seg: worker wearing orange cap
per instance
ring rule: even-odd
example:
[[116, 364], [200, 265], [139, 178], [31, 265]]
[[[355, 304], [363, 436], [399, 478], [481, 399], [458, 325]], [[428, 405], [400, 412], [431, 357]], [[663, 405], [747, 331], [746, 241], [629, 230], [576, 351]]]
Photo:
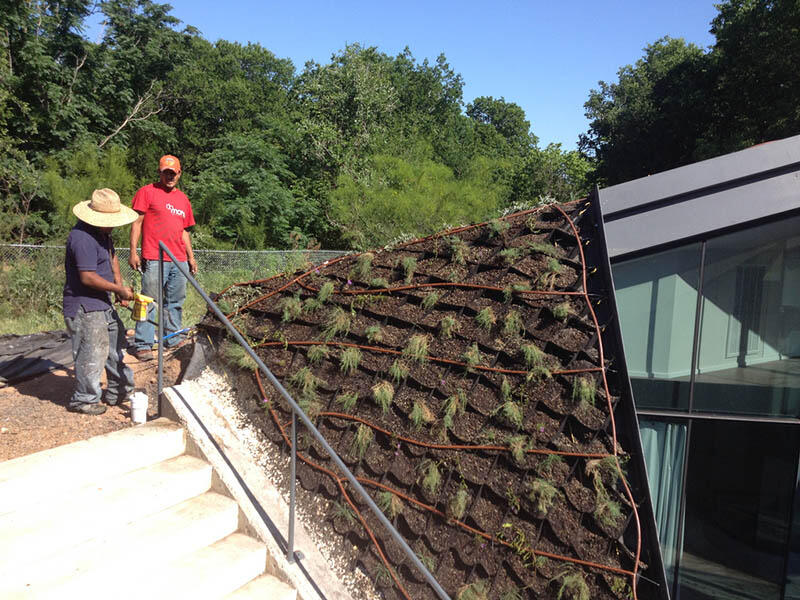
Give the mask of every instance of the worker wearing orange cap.
[[[142, 294], [153, 297], [158, 296], [158, 274], [159, 242], [163, 242], [179, 262], [194, 275], [197, 271], [188, 229], [195, 224], [190, 201], [185, 194], [176, 187], [181, 175], [181, 166], [178, 157], [166, 155], [159, 160], [159, 181], [140, 188], [134, 196], [132, 207], [140, 216], [131, 226], [129, 266], [142, 272]], [[182, 308], [186, 293], [186, 279], [165, 253], [164, 259], [163, 292], [165, 317], [164, 322], [165, 337], [182, 330]], [[152, 303], [148, 308], [148, 319], [136, 322], [134, 354], [139, 360], [151, 360], [153, 356], [152, 349], [155, 339], [153, 315], [156, 306]], [[168, 347], [180, 345], [183, 341], [180, 335], [173, 335], [164, 343]], [[142, 240], [141, 259], [137, 250], [140, 236]]]

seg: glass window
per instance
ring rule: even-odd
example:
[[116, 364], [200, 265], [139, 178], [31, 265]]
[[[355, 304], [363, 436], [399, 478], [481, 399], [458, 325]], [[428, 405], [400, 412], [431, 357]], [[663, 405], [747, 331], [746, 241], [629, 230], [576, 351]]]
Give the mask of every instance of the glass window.
[[796, 476], [799, 429], [794, 425], [697, 420], [692, 423], [687, 479], [684, 542], [678, 574], [680, 600], [711, 600], [721, 598], [733, 600], [777, 600], [781, 597], [792, 503]]
[[693, 406], [694, 410], [762, 415], [797, 416], [800, 405], [800, 233], [800, 218], [793, 218], [708, 240], [706, 249], [699, 349]]
[[688, 409], [689, 387], [697, 298], [700, 247], [699, 243], [615, 264], [613, 274], [626, 359], [637, 406], [641, 408], [657, 408]]
[[678, 550], [681, 546], [682, 518], [680, 513], [683, 484], [683, 468], [685, 452], [687, 426], [685, 422], [670, 422], [641, 418], [640, 423], [640, 431], [644, 456], [646, 463], [649, 485], [666, 575], [670, 590], [674, 590], [675, 568]]

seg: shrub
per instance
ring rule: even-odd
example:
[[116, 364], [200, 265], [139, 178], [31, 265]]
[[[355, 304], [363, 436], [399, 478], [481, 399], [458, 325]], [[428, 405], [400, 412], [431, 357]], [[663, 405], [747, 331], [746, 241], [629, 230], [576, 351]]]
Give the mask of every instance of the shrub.
[[349, 331], [351, 323], [351, 315], [338, 306], [334, 306], [330, 311], [326, 320], [322, 336], [325, 341], [329, 341], [339, 334], [343, 333], [346, 335]]
[[355, 347], [349, 347], [342, 351], [340, 358], [340, 370], [346, 374], [356, 371], [361, 359], [361, 351]]
[[434, 291], [427, 294], [422, 301], [421, 304], [424, 309], [429, 310], [437, 303], [440, 297], [440, 293]]
[[489, 331], [496, 322], [496, 318], [493, 311], [492, 311], [491, 307], [486, 307], [478, 312], [475, 318], [475, 320], [479, 327], [483, 328], [484, 330]]
[[307, 356], [309, 363], [313, 364], [317, 364], [324, 360], [328, 357], [330, 351], [327, 345], [322, 344], [320, 345], [311, 346], [308, 351]]
[[364, 333], [369, 343], [380, 342], [383, 340], [383, 333], [380, 326], [376, 325], [371, 325], [365, 329]]
[[404, 274], [404, 280], [406, 284], [410, 284], [413, 278], [417, 265], [417, 261], [415, 258], [406, 256], [402, 259], [401, 264]]
[[281, 299], [278, 304], [278, 308], [282, 311], [282, 322], [287, 323], [292, 321], [299, 317], [302, 313], [303, 307], [302, 302], [299, 297], [299, 295], [294, 295], [292, 296], [288, 296]]
[[454, 317], [450, 316], [444, 316], [440, 321], [439, 325], [440, 331], [442, 338], [446, 339], [450, 339], [453, 337], [453, 333], [458, 327], [458, 323]]
[[414, 402], [412, 410], [409, 416], [415, 428], [419, 429], [424, 425], [429, 425], [435, 421], [435, 415], [425, 403], [424, 401], [419, 400]]
[[409, 370], [408, 366], [400, 359], [396, 359], [392, 364], [389, 369], [389, 373], [393, 380], [398, 384], [408, 376]]
[[422, 334], [418, 334], [411, 337], [408, 342], [403, 351], [403, 355], [408, 357], [417, 362], [422, 363], [427, 361], [429, 344], [429, 340], [428, 336]]
[[354, 454], [362, 459], [374, 438], [374, 432], [370, 427], [362, 423], [358, 425], [353, 441], [352, 449]]
[[538, 517], [542, 517], [546, 516], [559, 494], [558, 489], [544, 479], [536, 479], [529, 484], [528, 498], [533, 503]]
[[393, 400], [394, 394], [394, 389], [389, 381], [381, 381], [372, 387], [373, 397], [375, 401], [381, 408], [384, 414], [387, 412]]
[[343, 393], [336, 396], [335, 402], [340, 405], [342, 409], [346, 412], [351, 412], [357, 403], [358, 399], [358, 394], [354, 392], [346, 392], [348, 393]]
[[504, 320], [502, 334], [506, 337], [517, 338], [524, 330], [524, 325], [518, 311], [512, 310], [507, 313]]

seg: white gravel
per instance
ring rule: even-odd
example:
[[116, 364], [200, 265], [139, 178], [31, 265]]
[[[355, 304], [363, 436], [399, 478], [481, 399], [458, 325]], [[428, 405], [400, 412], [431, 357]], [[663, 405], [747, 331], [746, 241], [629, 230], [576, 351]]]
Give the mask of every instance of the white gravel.
[[[225, 372], [213, 366], [208, 366], [197, 379], [182, 382], [183, 386], [188, 387], [192, 392], [193, 397], [206, 399], [228, 422], [235, 431], [243, 451], [252, 458], [252, 463], [261, 467], [268, 480], [280, 491], [288, 504], [289, 488], [289, 457], [283, 453], [252, 424], [245, 413], [239, 408], [231, 380]], [[296, 488], [297, 500], [296, 516], [300, 524], [309, 535], [327, 562], [330, 569], [347, 588], [354, 600], [378, 600], [382, 597], [364, 572], [359, 569], [351, 569], [353, 552], [359, 550], [354, 546], [348, 548], [349, 543], [333, 530], [327, 518], [330, 508], [329, 502], [321, 496], [307, 492], [298, 484]]]

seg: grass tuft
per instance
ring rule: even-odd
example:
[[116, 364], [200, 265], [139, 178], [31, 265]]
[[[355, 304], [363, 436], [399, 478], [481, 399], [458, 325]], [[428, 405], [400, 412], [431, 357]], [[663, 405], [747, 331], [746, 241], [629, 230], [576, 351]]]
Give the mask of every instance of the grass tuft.
[[453, 424], [453, 418], [458, 415], [463, 415], [466, 409], [467, 399], [466, 394], [463, 390], [459, 389], [456, 394], [449, 396], [444, 403], [444, 412], [443, 421], [446, 428], [452, 428]]
[[573, 401], [577, 400], [580, 407], [585, 407], [589, 405], [594, 406], [595, 404], [596, 390], [596, 383], [594, 379], [589, 377], [578, 377], [573, 380], [572, 395], [572, 399]]
[[307, 358], [310, 364], [315, 365], [321, 362], [326, 359], [329, 355], [330, 351], [327, 345], [323, 344], [319, 345], [311, 346], [308, 350], [307, 354]]
[[426, 362], [428, 358], [429, 340], [428, 335], [418, 334], [411, 337], [408, 342], [403, 351], [403, 355], [417, 362], [421, 363]]
[[572, 309], [571, 305], [568, 300], [554, 306], [551, 310], [554, 318], [561, 321], [566, 321], [570, 314], [572, 314]]
[[582, 575], [576, 572], [562, 575], [561, 584], [557, 596], [557, 600], [590, 600], [590, 590]]
[[550, 257], [557, 257], [559, 253], [557, 248], [553, 245], [549, 243], [536, 241], [528, 244], [528, 248], [531, 252], [543, 254]]
[[489, 222], [489, 237], [491, 238], [501, 236], [505, 234], [510, 227], [509, 221], [498, 219], [494, 219]]
[[475, 320], [479, 327], [483, 328], [484, 330], [489, 331], [496, 322], [496, 317], [494, 313], [490, 307], [486, 307], [477, 313]]
[[394, 398], [394, 389], [390, 382], [386, 381], [381, 381], [372, 387], [373, 398], [375, 401], [381, 408], [384, 414], [387, 412]]
[[364, 334], [367, 339], [369, 343], [379, 342], [383, 341], [383, 333], [380, 326], [376, 325], [371, 325], [365, 329]]
[[363, 458], [374, 438], [374, 432], [370, 427], [362, 423], [357, 427], [352, 446], [353, 453], [360, 458]]
[[329, 341], [338, 335], [343, 333], [346, 335], [349, 331], [351, 323], [351, 318], [350, 314], [340, 307], [335, 305], [330, 311], [326, 320], [322, 336], [325, 341]]
[[479, 364], [482, 360], [482, 356], [479, 350], [477, 343], [473, 343], [464, 353], [462, 357], [468, 369], [471, 369]]
[[440, 293], [434, 291], [427, 294], [422, 301], [421, 304], [424, 309], [429, 310], [435, 306], [438, 301], [440, 297]]
[[503, 324], [502, 335], [509, 338], [517, 338], [524, 332], [525, 328], [521, 317], [518, 311], [512, 310], [506, 314]]
[[502, 258], [505, 265], [510, 266], [520, 258], [522, 254], [521, 249], [513, 247], [502, 250], [497, 254]]
[[526, 452], [528, 448], [528, 439], [523, 435], [516, 435], [508, 438], [507, 442], [509, 450], [513, 458], [517, 463], [522, 464], [524, 461]]
[[369, 282], [369, 287], [377, 289], [389, 289], [389, 284], [388, 280], [382, 277], [372, 278]]
[[409, 416], [414, 426], [418, 431], [423, 425], [429, 425], [437, 419], [434, 414], [426, 404], [424, 401], [419, 400], [414, 402], [414, 405]]
[[321, 287], [318, 292], [317, 296], [317, 300], [321, 303], [325, 303], [332, 295], [334, 291], [334, 284], [330, 281], [326, 281]]
[[450, 316], [444, 316], [440, 321], [439, 326], [441, 337], [444, 339], [450, 339], [453, 337], [453, 333], [458, 329], [458, 323], [454, 317]]
[[389, 369], [389, 374], [396, 383], [400, 383], [402, 381], [407, 377], [409, 373], [409, 369], [407, 365], [400, 359], [395, 359]]
[[421, 486], [431, 494], [435, 494], [438, 490], [441, 484], [441, 475], [437, 461], [435, 461], [428, 459], [421, 464], [422, 473]]
[[502, 404], [500, 408], [504, 419], [511, 425], [518, 429], [522, 427], [523, 423], [523, 412], [518, 403], [508, 400]]
[[417, 265], [417, 261], [415, 258], [407, 256], [402, 259], [401, 264], [404, 274], [404, 281], [406, 284], [410, 284], [413, 278]]
[[281, 299], [278, 304], [278, 308], [281, 310], [282, 316], [281, 315], [282, 322], [286, 323], [291, 322], [298, 318], [302, 313], [303, 307], [302, 302], [299, 297], [299, 295], [294, 295], [292, 296], [288, 296]]
[[545, 479], [537, 478], [529, 484], [528, 498], [533, 504], [537, 513], [536, 516], [541, 518], [546, 516], [559, 494], [558, 489]]
[[348, 374], [355, 372], [357, 369], [361, 359], [361, 352], [359, 348], [349, 347], [342, 351], [340, 358], [340, 369], [343, 373]]
[[403, 501], [394, 493], [387, 491], [383, 491], [378, 494], [376, 502], [381, 510], [391, 519], [393, 519], [402, 513], [404, 508]]
[[374, 253], [366, 252], [357, 257], [355, 266], [353, 272], [356, 276], [363, 280], [367, 280], [371, 271], [372, 262], [374, 258]]
[[336, 396], [335, 401], [337, 404], [341, 406], [342, 410], [349, 413], [353, 410], [357, 403], [358, 399], [358, 394], [354, 392], [346, 392]]
[[302, 400], [309, 401], [317, 401], [317, 388], [325, 382], [314, 375], [310, 368], [303, 367], [289, 377], [288, 382], [300, 395]]
[[465, 585], [458, 589], [456, 597], [456, 600], [489, 600], [489, 586], [486, 581], [482, 580]]
[[452, 236], [448, 239], [449, 253], [451, 261], [452, 262], [459, 265], [466, 265], [467, 252], [467, 248], [464, 240], [456, 236]]
[[469, 494], [466, 486], [462, 484], [456, 492], [456, 493], [452, 495], [447, 504], [447, 513], [450, 517], [458, 520], [462, 519], [466, 511], [467, 505], [469, 501]]

